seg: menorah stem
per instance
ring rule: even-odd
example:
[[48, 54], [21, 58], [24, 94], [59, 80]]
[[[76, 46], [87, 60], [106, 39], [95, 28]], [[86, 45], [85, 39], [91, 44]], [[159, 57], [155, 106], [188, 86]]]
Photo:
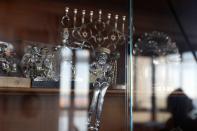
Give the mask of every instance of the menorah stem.
[[85, 17], [86, 11], [84, 10], [82, 10], [82, 20], [81, 21], [82, 25], [85, 24]]
[[125, 30], [125, 26], [126, 16], [123, 16], [122, 19], [123, 19], [122, 26], [122, 32], [124, 35]]
[[99, 16], [98, 21], [101, 22], [102, 22], [102, 10], [99, 10]]
[[[67, 6], [65, 9], [65, 14], [62, 18], [61, 23], [65, 28], [67, 26], [68, 28], [70, 18], [69, 18], [68, 14], [69, 12], [69, 8]], [[65, 23], [66, 21], [66, 25]]]
[[92, 24], [93, 20], [93, 13], [94, 15], [93, 11], [90, 11], [90, 21]]
[[108, 13], [108, 17], [107, 24], [110, 25], [111, 21], [111, 13]]
[[117, 15], [115, 15], [115, 30], [119, 29], [118, 28], [118, 22], [119, 16]]

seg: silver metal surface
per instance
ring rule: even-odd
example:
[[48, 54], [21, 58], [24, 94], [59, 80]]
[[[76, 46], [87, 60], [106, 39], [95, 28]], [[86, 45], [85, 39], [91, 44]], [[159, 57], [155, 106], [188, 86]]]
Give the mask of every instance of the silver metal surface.
[[[90, 72], [96, 76], [94, 80], [93, 81], [93, 87], [94, 91], [93, 96], [90, 107], [89, 111], [88, 126], [90, 130], [99, 130], [100, 122], [101, 115], [104, 101], [104, 98], [107, 90], [111, 83], [112, 77], [112, 67], [108, 62], [108, 54], [104, 52], [99, 52], [96, 57], [96, 61], [91, 64], [90, 68]], [[92, 120], [92, 117], [95, 117], [95, 121]]]

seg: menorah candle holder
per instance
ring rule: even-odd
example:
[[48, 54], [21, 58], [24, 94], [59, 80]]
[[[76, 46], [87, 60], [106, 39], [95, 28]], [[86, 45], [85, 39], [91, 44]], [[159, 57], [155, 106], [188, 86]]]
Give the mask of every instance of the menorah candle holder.
[[[89, 50], [92, 57], [90, 61], [90, 82], [93, 86], [92, 87], [94, 91], [93, 96], [88, 115], [88, 128], [91, 130], [99, 130], [100, 124], [100, 119], [102, 111], [103, 101], [104, 103], [104, 97], [108, 88], [111, 86], [116, 84], [117, 70], [117, 61], [120, 56], [119, 51], [117, 47], [125, 44], [127, 39], [126, 38], [125, 28], [126, 22], [126, 16], [119, 16], [118, 14], [112, 15], [112, 13], [108, 13], [104, 15], [102, 10], [95, 11], [91, 11], [75, 9], [70, 10], [68, 6], [65, 9], [65, 14], [62, 18], [61, 23], [63, 28], [62, 35], [62, 44], [72, 50], [81, 49], [85, 49]], [[93, 116], [96, 119], [92, 119]]]

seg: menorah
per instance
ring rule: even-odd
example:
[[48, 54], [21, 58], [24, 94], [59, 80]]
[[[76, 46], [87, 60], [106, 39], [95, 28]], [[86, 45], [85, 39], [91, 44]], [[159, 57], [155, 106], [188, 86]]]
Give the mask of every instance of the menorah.
[[[108, 13], [106, 17], [102, 14], [104, 13], [100, 9], [96, 15], [94, 11], [88, 11], [88, 14], [86, 10], [77, 11], [79, 10], [74, 8], [71, 12], [67, 6], [65, 9], [65, 14], [62, 18], [61, 23], [63, 27], [62, 38], [62, 44], [67, 47], [71, 49], [89, 49], [93, 58], [90, 65], [90, 80], [93, 86], [94, 91], [93, 96], [88, 115], [88, 127], [90, 130], [94, 130], [98, 131], [99, 130], [101, 114], [105, 95], [107, 90], [111, 85], [116, 84], [117, 70], [117, 61], [120, 55], [119, 51], [118, 51], [117, 47], [124, 44], [126, 41], [125, 28], [126, 20], [126, 16], [124, 16], [120, 19], [118, 14], [113, 17], [111, 13]], [[91, 119], [94, 117], [96, 119]]]
[[[90, 11], [88, 16], [86, 10], [82, 10], [81, 12], [80, 19], [78, 18], [79, 16], [78, 9], [74, 9], [73, 12], [69, 12], [69, 8], [67, 6], [65, 9], [65, 14], [62, 18], [61, 22], [64, 28], [63, 33], [63, 38], [62, 43], [67, 46], [71, 48], [87, 48], [95, 50], [96, 49], [102, 47], [110, 49], [111, 51], [115, 51], [117, 49], [117, 45], [122, 45], [125, 41], [125, 28], [126, 16], [122, 16], [122, 21], [119, 20], [119, 15], [115, 15], [114, 19], [112, 21], [112, 14], [108, 12], [107, 19], [107, 20], [103, 19], [103, 17], [102, 10], [99, 10], [98, 14], [98, 18], [94, 18], [94, 11]], [[121, 22], [121, 26], [119, 29], [119, 26]]]

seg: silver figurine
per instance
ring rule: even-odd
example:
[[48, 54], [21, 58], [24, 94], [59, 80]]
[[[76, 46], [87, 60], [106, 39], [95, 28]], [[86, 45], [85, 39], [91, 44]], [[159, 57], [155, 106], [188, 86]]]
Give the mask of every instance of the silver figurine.
[[[112, 80], [112, 66], [109, 61], [110, 50], [106, 48], [99, 48], [101, 49], [97, 50], [96, 57], [96, 61], [93, 62], [90, 66], [91, 80], [93, 83], [93, 87], [94, 93], [93, 91], [93, 96], [90, 107], [88, 115], [88, 128], [91, 130], [99, 131], [100, 121], [101, 115], [104, 101], [104, 97], [108, 88], [111, 84]], [[95, 122], [92, 121], [92, 117], [95, 116]], [[92, 123], [95, 123], [93, 126]]]

